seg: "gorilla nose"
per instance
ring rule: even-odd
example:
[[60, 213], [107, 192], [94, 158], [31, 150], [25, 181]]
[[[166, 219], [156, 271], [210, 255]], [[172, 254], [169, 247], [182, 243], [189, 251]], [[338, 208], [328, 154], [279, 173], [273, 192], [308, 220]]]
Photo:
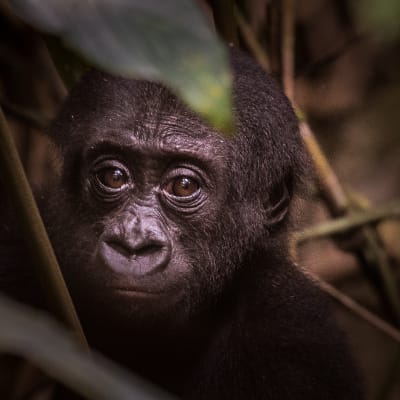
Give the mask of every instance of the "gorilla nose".
[[128, 258], [134, 258], [140, 255], [151, 254], [159, 251], [163, 246], [161, 243], [152, 241], [144, 241], [134, 244], [129, 243], [129, 242], [113, 240], [106, 241], [106, 243], [115, 250], [115, 251]]
[[169, 264], [171, 253], [171, 249], [168, 243], [160, 241], [147, 239], [133, 244], [119, 238], [117, 239], [110, 239], [103, 242], [99, 250], [99, 254], [104, 264], [115, 272], [123, 274], [129, 273], [138, 276], [143, 276], [158, 272], [164, 269]]

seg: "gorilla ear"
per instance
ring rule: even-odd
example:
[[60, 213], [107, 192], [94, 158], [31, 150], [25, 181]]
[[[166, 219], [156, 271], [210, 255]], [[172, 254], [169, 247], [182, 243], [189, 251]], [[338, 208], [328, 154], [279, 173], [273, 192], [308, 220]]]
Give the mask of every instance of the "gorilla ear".
[[291, 197], [290, 189], [288, 188], [286, 183], [276, 186], [271, 192], [268, 197], [267, 203], [265, 206], [267, 213], [267, 226], [271, 227], [276, 225], [283, 221], [287, 214], [288, 214]]

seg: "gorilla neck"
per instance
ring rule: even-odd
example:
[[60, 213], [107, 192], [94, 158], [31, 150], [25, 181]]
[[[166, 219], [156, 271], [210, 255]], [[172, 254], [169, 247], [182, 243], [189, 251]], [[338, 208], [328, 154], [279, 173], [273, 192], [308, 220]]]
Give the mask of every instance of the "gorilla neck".
[[103, 327], [95, 326], [87, 326], [85, 329], [90, 345], [100, 351], [108, 357], [130, 369], [134, 372], [164, 387], [171, 392], [182, 395], [184, 383], [189, 381], [201, 362], [202, 358], [208, 351], [216, 337], [216, 333], [224, 329], [225, 320], [229, 320], [229, 316], [232, 312], [232, 307], [228, 308], [226, 304], [221, 303], [218, 307], [203, 312], [190, 320], [185, 327], [174, 330], [170, 328], [164, 329], [160, 327], [147, 330], [128, 329], [113, 325], [107, 327], [105, 321]]
[[[153, 328], [149, 330], [117, 326], [104, 320], [104, 326], [85, 327], [90, 344], [114, 360], [124, 365], [133, 371], [151, 380], [179, 395], [185, 386], [183, 382], [190, 382], [206, 359], [214, 358], [217, 353], [225, 351], [234, 351], [235, 337], [241, 334], [238, 330], [249, 321], [245, 320], [262, 317], [257, 313], [257, 307], [250, 299], [256, 299], [259, 293], [265, 290], [263, 282], [276, 266], [265, 262], [278, 258], [270, 255], [275, 252], [262, 249], [257, 252], [244, 264], [245, 268], [239, 271], [229, 288], [224, 288], [224, 296], [189, 320], [185, 325], [175, 329], [162, 327]], [[258, 284], [254, 286], [254, 279], [247, 278], [255, 274], [259, 276]]]

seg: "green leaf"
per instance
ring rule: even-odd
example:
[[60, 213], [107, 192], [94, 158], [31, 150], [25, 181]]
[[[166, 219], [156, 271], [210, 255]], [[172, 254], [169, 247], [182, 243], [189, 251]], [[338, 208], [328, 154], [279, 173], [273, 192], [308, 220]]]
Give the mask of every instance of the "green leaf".
[[96, 353], [89, 353], [70, 336], [60, 325], [43, 313], [18, 303], [0, 295], [0, 352], [19, 355], [31, 361], [47, 373], [78, 393], [90, 399], [97, 400], [130, 400], [134, 399], [153, 400], [172, 400], [176, 397], [168, 395], [160, 389], [132, 374]]
[[166, 1], [152, 0], [65, 0], [61, 1], [47, 0], [14, 0], [13, 3], [18, 14], [30, 23], [42, 30], [61, 36], [66, 43], [100, 67], [119, 75], [160, 81], [169, 86], [196, 111], [218, 128], [229, 133], [233, 126], [231, 106], [231, 79], [225, 46], [219, 41], [195, 3], [188, 0], [170, 0]]

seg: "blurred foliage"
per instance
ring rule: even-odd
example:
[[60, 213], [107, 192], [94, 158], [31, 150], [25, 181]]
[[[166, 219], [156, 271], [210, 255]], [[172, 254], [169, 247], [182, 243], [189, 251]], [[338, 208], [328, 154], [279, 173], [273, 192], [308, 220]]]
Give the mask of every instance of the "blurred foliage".
[[24, 357], [34, 362], [51, 376], [57, 379], [72, 389], [90, 399], [101, 400], [113, 399], [120, 400], [142, 399], [147, 400], [170, 400], [174, 398], [155, 386], [128, 372], [97, 354], [89, 353], [73, 339], [71, 334], [67, 333], [64, 328], [43, 313], [8, 299], [0, 295], [0, 319], [1, 323], [0, 336], [0, 351], [13, 353]]
[[398, 38], [400, 35], [400, 0], [382, 0], [378, 1], [372, 0], [360, 0], [355, 5], [357, 14], [362, 24], [369, 30], [370, 30], [379, 37], [385, 40], [392, 40]]
[[[39, 2], [32, 0], [13, 0], [13, 4], [17, 13], [27, 22], [44, 31], [61, 37], [67, 45], [76, 50], [93, 63], [113, 73], [129, 77], [138, 77], [151, 80], [161, 81], [169, 86], [183, 98], [192, 108], [226, 134], [233, 131], [231, 89], [231, 79], [225, 47], [210, 28], [205, 18], [193, 1], [173, 0], [162, 2], [155, 0], [142, 1], [138, 0], [101, 0], [85, 1], [67, 0], [60, 2], [45, 0]], [[61, 56], [57, 54], [58, 61]]]

